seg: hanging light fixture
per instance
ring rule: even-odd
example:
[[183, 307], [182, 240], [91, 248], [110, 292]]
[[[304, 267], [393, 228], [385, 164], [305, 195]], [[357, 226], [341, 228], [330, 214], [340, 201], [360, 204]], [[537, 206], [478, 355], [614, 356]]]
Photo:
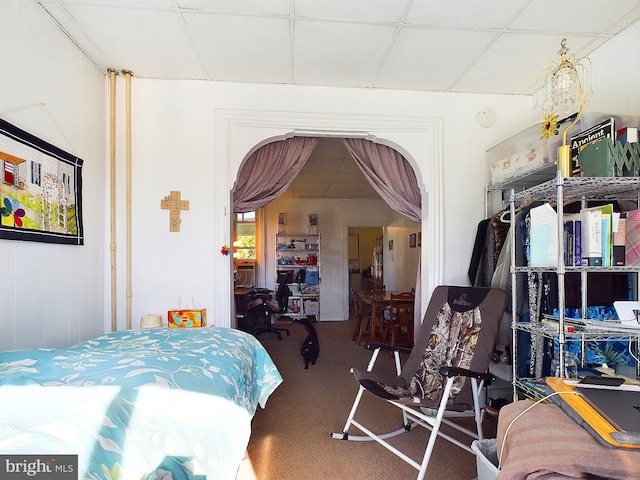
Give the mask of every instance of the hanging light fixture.
[[590, 75], [590, 61], [588, 57], [576, 58], [573, 54], [569, 55], [569, 50], [566, 46], [567, 39], [563, 38], [561, 42], [561, 49], [557, 52], [561, 57], [560, 63], [551, 62], [544, 72], [544, 84], [541, 108], [545, 116], [542, 129], [542, 136], [547, 138], [557, 133], [557, 125], [559, 120], [575, 114], [574, 120], [563, 129], [562, 145], [558, 148], [558, 169], [562, 171], [563, 177], [570, 177], [572, 172], [570, 147], [567, 143], [567, 130], [577, 123], [582, 114], [584, 106], [592, 95]]

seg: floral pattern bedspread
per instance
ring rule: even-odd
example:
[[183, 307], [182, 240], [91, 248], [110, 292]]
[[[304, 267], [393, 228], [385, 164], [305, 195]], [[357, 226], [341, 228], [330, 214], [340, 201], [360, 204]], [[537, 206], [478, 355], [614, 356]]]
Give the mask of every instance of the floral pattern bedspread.
[[264, 409], [268, 398], [283, 380], [265, 349], [253, 336], [237, 330], [224, 328], [171, 329], [159, 328], [108, 333], [66, 349], [36, 349], [0, 353], [0, 454], [77, 454], [80, 479], [201, 479], [234, 479], [250, 438], [251, 420], [259, 404]]

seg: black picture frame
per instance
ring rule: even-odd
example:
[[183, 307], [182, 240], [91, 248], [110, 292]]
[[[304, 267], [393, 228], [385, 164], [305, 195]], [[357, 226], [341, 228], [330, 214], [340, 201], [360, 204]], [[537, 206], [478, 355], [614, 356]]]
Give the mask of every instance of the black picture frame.
[[30, 241], [74, 245], [84, 245], [84, 236], [82, 214], [82, 170], [83, 160], [27, 132], [0, 118], [0, 239]]

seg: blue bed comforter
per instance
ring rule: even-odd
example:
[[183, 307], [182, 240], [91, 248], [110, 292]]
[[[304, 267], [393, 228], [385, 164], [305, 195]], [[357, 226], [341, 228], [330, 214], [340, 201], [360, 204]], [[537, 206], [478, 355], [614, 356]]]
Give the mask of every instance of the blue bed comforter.
[[102, 335], [67, 349], [37, 349], [0, 353], [0, 454], [78, 454], [79, 478], [95, 479], [188, 478], [234, 479], [249, 440], [251, 420], [258, 405], [265, 407], [268, 397], [283, 380], [265, 349], [254, 337], [238, 330], [222, 328], [175, 329], [160, 328], [116, 332]]

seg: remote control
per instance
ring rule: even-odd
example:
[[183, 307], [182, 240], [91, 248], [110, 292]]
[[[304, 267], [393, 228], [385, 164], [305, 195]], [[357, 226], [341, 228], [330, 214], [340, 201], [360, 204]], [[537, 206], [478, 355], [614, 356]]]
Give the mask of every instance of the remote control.
[[619, 386], [623, 384], [625, 380], [623, 378], [615, 377], [585, 376], [580, 382], [580, 384], [587, 385], [592, 385], [611, 386], [615, 387]]

